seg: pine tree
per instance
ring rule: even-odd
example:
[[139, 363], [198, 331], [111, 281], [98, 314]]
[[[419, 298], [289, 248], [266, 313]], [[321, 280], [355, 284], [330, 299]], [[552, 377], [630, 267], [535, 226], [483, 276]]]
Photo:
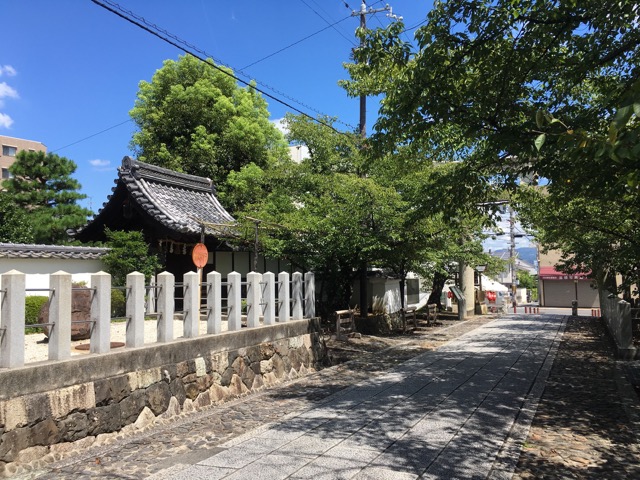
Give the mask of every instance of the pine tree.
[[34, 242], [48, 244], [65, 243], [68, 239], [67, 230], [83, 226], [87, 221], [87, 217], [92, 212], [78, 205], [77, 201], [84, 199], [86, 195], [79, 193], [80, 185], [72, 176], [77, 167], [73, 161], [52, 153], [21, 151], [16, 155], [16, 161], [10, 168], [13, 178], [6, 180], [4, 185], [16, 204], [29, 214], [34, 231]]

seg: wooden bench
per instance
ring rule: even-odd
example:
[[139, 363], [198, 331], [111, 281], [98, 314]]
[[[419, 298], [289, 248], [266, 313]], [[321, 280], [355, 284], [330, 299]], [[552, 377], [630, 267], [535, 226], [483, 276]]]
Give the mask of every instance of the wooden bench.
[[417, 323], [416, 308], [412, 307], [409, 307], [404, 309], [403, 325], [403, 331], [406, 332], [408, 320], [410, 318], [412, 318], [413, 322], [414, 329], [418, 328], [417, 327]]
[[336, 321], [336, 336], [338, 340], [345, 338], [348, 334], [356, 332], [354, 317], [354, 311], [350, 309], [347, 310], [341, 310], [335, 311]]

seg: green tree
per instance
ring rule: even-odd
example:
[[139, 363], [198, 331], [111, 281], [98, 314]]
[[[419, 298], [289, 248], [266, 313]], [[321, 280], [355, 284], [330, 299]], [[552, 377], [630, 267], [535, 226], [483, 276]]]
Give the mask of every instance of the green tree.
[[532, 169], [550, 180], [567, 168], [551, 146], [541, 153], [535, 149], [533, 139], [541, 132], [535, 121], [536, 111], [543, 110], [564, 121], [570, 128], [592, 130], [606, 118], [630, 84], [637, 78], [640, 55], [640, 31], [637, 27], [637, 2], [629, 0], [610, 2], [595, 0], [444, 0], [435, 3], [425, 24], [415, 32], [415, 46], [403, 40], [401, 22], [384, 30], [358, 31], [365, 45], [355, 50], [355, 64], [346, 65], [352, 80], [343, 83], [350, 95], [384, 94], [372, 144], [383, 151], [393, 151], [399, 144], [408, 145], [417, 153], [426, 153], [433, 157], [463, 160], [471, 170], [502, 178], [512, 185], [520, 174]]
[[157, 70], [150, 82], [140, 81], [135, 107], [129, 113], [139, 130], [133, 136], [131, 145], [140, 160], [182, 172], [211, 178], [216, 186], [223, 190], [228, 174], [252, 163], [261, 168], [265, 168], [275, 162], [288, 158], [286, 143], [280, 131], [270, 122], [266, 102], [252, 86], [242, 89], [230, 75], [232, 71], [222, 67], [218, 69], [187, 54], [176, 60], [166, 60], [161, 68]]
[[34, 242], [49, 244], [64, 243], [68, 241], [67, 230], [85, 225], [88, 217], [93, 212], [78, 205], [77, 201], [84, 199], [86, 195], [79, 193], [80, 185], [72, 176], [77, 167], [73, 161], [52, 153], [21, 151], [16, 155], [16, 161], [10, 168], [13, 177], [5, 181], [4, 185], [16, 204], [28, 213], [34, 236]]
[[542, 153], [548, 148], [545, 141], [549, 139], [566, 168], [557, 171], [553, 181], [543, 189], [523, 188], [519, 196], [526, 223], [536, 228], [538, 240], [545, 246], [563, 251], [565, 255], [558, 267], [569, 273], [590, 271], [601, 287], [615, 291], [615, 274], [620, 272], [624, 276], [623, 289], [640, 278], [640, 243], [637, 239], [637, 232], [640, 227], [640, 195], [637, 188], [640, 183], [640, 169], [637, 162], [637, 156], [640, 149], [640, 82], [636, 82], [623, 96], [615, 114], [603, 117], [600, 128], [589, 130], [570, 128], [547, 112], [542, 112], [538, 117], [538, 124], [543, 132], [536, 142]]
[[142, 232], [132, 231], [128, 232], [105, 229], [105, 233], [107, 237], [107, 245], [110, 250], [102, 259], [102, 260], [112, 277], [112, 284], [120, 286], [125, 285], [126, 281], [126, 275], [135, 271], [139, 272], [145, 275], [147, 282], [161, 266], [157, 256], [150, 253], [149, 246], [145, 241]]
[[10, 194], [0, 190], [0, 242], [13, 243], [29, 243], [33, 242], [33, 227], [30, 221], [27, 211], [17, 205]]
[[[469, 253], [464, 258], [476, 258], [481, 252], [481, 248], [458, 247], [462, 235], [456, 216], [461, 215], [455, 199], [460, 199], [460, 205], [467, 205], [463, 199], [476, 189], [470, 185], [459, 188], [445, 179], [458, 175], [458, 165], [448, 164], [433, 166], [430, 161], [418, 166], [399, 151], [396, 159], [369, 157], [358, 136], [338, 133], [300, 117], [290, 116], [288, 122], [290, 139], [309, 147], [309, 157], [299, 164], [284, 162], [257, 175], [250, 167], [232, 176], [239, 193], [253, 192], [253, 201], [245, 204], [238, 217], [250, 216], [264, 221], [260, 239], [264, 249], [275, 258], [288, 257], [298, 264], [315, 271], [322, 280], [318, 297], [329, 300], [320, 307], [323, 314], [345, 307], [351, 296], [353, 283], [363, 264], [392, 271], [402, 279], [410, 271], [430, 273], [453, 260], [440, 254], [442, 248]], [[465, 227], [466, 238], [476, 238], [482, 222], [477, 220], [473, 232], [470, 225]], [[252, 242], [254, 229], [252, 222], [247, 222], [247, 240]], [[484, 218], [482, 211], [476, 208], [478, 218]]]

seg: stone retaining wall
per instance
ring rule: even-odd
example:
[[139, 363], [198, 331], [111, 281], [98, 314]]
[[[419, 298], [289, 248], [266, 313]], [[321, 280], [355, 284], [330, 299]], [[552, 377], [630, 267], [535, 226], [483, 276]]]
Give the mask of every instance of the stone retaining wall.
[[58, 362], [48, 362], [23, 368], [0, 371], [0, 473], [11, 474], [13, 462], [26, 462], [62, 451], [66, 443], [83, 439], [87, 446], [102, 441], [107, 437], [143, 428], [161, 419], [192, 411], [255, 391], [304, 374], [319, 367], [327, 359], [317, 320], [301, 320], [292, 322], [158, 345]]

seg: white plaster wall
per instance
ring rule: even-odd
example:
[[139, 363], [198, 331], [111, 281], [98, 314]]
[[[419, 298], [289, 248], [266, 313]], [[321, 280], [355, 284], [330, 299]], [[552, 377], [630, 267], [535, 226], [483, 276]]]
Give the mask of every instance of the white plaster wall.
[[26, 274], [25, 282], [26, 282], [27, 295], [49, 296], [47, 291], [27, 291], [30, 289], [49, 289], [49, 275], [58, 271], [64, 271], [72, 274], [72, 282], [85, 282], [89, 284], [91, 274], [105, 270], [103, 263], [99, 260], [63, 259], [35, 259], [13, 258], [0, 258], [0, 276], [8, 271], [15, 270]]

